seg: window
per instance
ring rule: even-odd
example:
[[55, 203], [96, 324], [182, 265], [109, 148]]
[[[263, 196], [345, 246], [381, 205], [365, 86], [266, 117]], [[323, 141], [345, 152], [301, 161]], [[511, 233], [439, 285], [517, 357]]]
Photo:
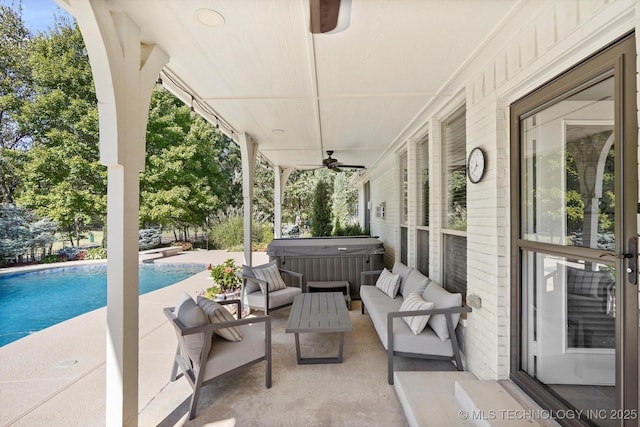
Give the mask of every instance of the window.
[[427, 228], [429, 225], [429, 155], [428, 146], [429, 138], [426, 134], [422, 139], [417, 142], [416, 149], [418, 172], [418, 179], [417, 204], [419, 212], [416, 234], [416, 255], [417, 259], [416, 268], [422, 273], [429, 276], [429, 231]]
[[407, 227], [408, 221], [408, 194], [409, 190], [408, 169], [408, 156], [405, 150], [400, 156], [399, 160], [400, 162], [400, 241], [400, 261], [406, 265], [407, 264], [408, 246], [408, 231]]
[[446, 194], [446, 204], [444, 208], [443, 231], [443, 287], [452, 292], [460, 292], [466, 298], [467, 280], [467, 263], [466, 259], [467, 249], [466, 231], [467, 225], [466, 170], [466, 108], [462, 107], [443, 123], [442, 138], [444, 162], [444, 183], [443, 194]]
[[400, 156], [400, 174], [401, 196], [401, 224], [407, 225], [408, 221], [408, 166], [407, 153], [405, 150]]
[[429, 226], [429, 167], [428, 163], [429, 159], [428, 150], [428, 134], [424, 138], [417, 143], [417, 147], [416, 154], [417, 152], [418, 171], [420, 179], [420, 185], [418, 193], [418, 203], [420, 214], [418, 221], [418, 225], [425, 226]]
[[466, 178], [466, 126], [465, 109], [464, 107], [459, 110], [449, 119], [443, 124], [443, 138], [446, 173], [445, 180], [447, 198], [444, 228], [461, 231], [466, 231], [467, 223]]

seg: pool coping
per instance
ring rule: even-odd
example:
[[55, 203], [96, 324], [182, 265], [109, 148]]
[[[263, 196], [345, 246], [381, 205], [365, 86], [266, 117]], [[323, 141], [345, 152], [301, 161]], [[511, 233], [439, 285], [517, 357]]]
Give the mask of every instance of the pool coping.
[[[0, 348], [0, 416], [0, 425], [19, 425], [80, 426], [105, 424], [106, 368], [106, 306], [44, 329]], [[139, 296], [139, 411], [143, 411], [161, 390], [167, 386], [176, 344], [174, 332], [162, 312], [162, 308], [173, 305], [183, 291], [193, 296], [208, 284], [209, 273], [205, 270], [187, 279], [170, 286]], [[153, 260], [158, 263], [188, 263], [217, 264], [231, 257], [242, 264], [243, 253], [220, 251], [190, 251], [172, 257]], [[269, 261], [267, 253], [253, 253], [254, 265]], [[46, 309], [46, 301], [40, 301], [36, 309]], [[184, 390], [185, 399], [190, 390]]]

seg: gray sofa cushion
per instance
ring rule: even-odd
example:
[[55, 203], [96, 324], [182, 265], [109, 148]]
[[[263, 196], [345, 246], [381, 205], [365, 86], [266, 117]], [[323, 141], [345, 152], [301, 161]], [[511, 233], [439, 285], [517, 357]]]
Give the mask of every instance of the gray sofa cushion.
[[408, 280], [408, 278], [413, 268], [408, 267], [400, 262], [401, 261], [395, 260], [394, 264], [391, 272], [395, 275], [400, 275], [400, 285], [399, 292], [401, 295], [405, 295], [404, 291], [404, 287]]
[[422, 295], [427, 286], [431, 280], [426, 276], [419, 272], [418, 270], [412, 269], [412, 270], [407, 277], [404, 286], [401, 286], [400, 294], [405, 298], [412, 293], [417, 293]]
[[[460, 307], [462, 304], [462, 295], [459, 293], [451, 293], [442, 288], [438, 283], [431, 281], [423, 293], [423, 298], [427, 301], [435, 303], [434, 308], [439, 309], [455, 307]], [[449, 339], [449, 332], [446, 323], [445, 315], [441, 314], [442, 315], [434, 315], [429, 319], [428, 324], [436, 333], [440, 338], [440, 339], [444, 341]], [[460, 317], [460, 313], [452, 314], [452, 319], [454, 330], [456, 327]]]
[[[412, 332], [408, 325], [400, 318], [396, 318], [393, 325], [394, 341], [394, 350], [400, 352], [439, 355], [448, 357], [453, 355], [452, 346], [450, 340], [442, 341], [428, 325], [420, 334], [416, 335]], [[360, 289], [360, 294], [361, 298], [368, 310], [368, 312], [377, 333], [385, 349], [387, 349], [387, 313], [394, 311], [399, 311], [403, 301], [402, 297], [399, 296], [394, 299], [390, 298], [374, 286], [368, 285], [363, 285]]]

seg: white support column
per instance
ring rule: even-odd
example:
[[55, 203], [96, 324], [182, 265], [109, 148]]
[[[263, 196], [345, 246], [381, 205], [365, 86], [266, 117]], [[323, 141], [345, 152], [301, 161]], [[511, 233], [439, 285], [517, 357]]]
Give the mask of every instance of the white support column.
[[244, 262], [248, 265], [252, 265], [252, 250], [251, 245], [252, 223], [252, 206], [257, 148], [257, 144], [252, 141], [246, 133], [239, 134], [239, 144], [241, 151], [242, 175], [243, 179], [242, 183], [243, 195], [244, 219]]
[[145, 139], [150, 97], [154, 83], [161, 69], [168, 62], [168, 57], [158, 46], [141, 43], [139, 28], [125, 15], [111, 12], [103, 0], [70, 0], [69, 4], [81, 30], [89, 55], [98, 101], [100, 136], [100, 162], [108, 167], [107, 222], [108, 234], [107, 289], [106, 426], [135, 426], [138, 422], [138, 365], [139, 355], [138, 310], [138, 229], [139, 207], [139, 172], [145, 168]]
[[278, 166], [274, 166], [274, 238], [282, 238], [282, 205], [284, 198], [284, 191], [289, 177], [294, 169], [292, 168], [282, 168]]

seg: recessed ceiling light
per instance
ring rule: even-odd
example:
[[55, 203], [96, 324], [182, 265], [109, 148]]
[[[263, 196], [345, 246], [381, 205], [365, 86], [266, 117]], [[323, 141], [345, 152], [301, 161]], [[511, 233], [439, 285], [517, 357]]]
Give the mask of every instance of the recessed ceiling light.
[[286, 132], [282, 129], [276, 128], [277, 129], [272, 129], [272, 132], [275, 133], [284, 133]]
[[204, 25], [212, 27], [219, 26], [225, 23], [225, 19], [221, 14], [214, 10], [210, 9], [201, 8], [196, 10], [195, 13], [196, 18]]

